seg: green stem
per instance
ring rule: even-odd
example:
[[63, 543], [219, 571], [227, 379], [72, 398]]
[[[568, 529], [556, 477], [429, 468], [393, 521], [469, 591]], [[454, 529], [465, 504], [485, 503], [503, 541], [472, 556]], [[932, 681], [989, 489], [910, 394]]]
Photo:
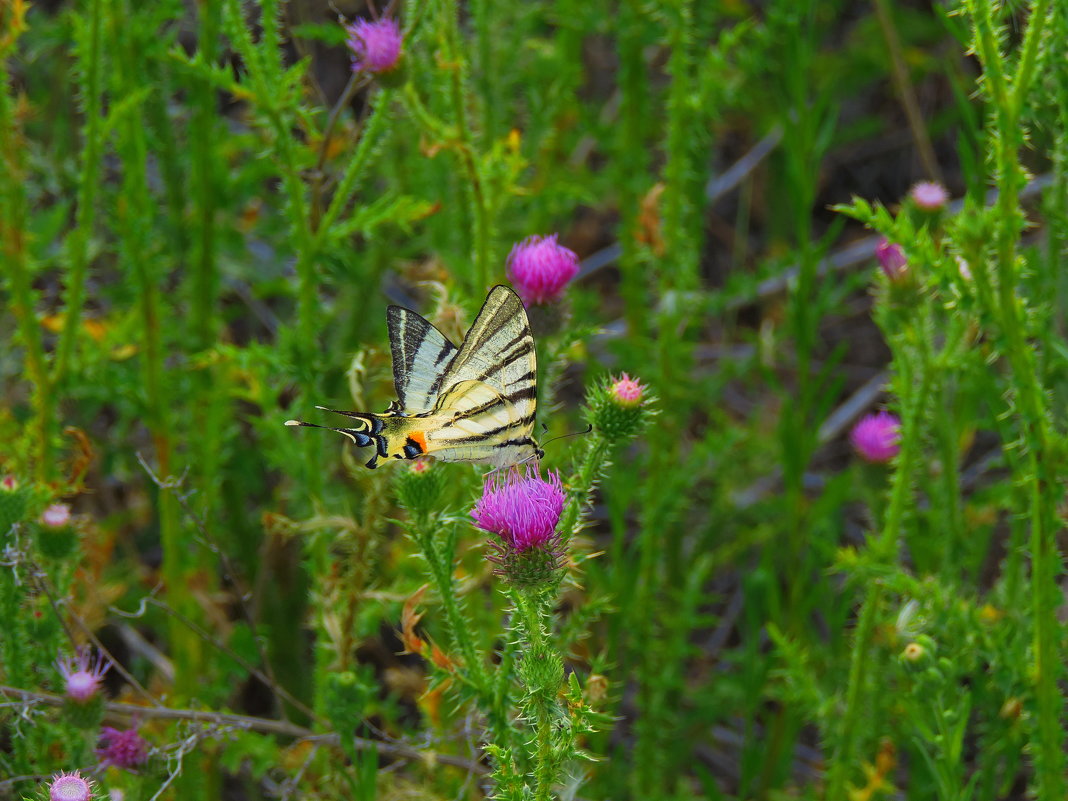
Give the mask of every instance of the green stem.
[[996, 126], [993, 138], [997, 168], [996, 239], [998, 277], [996, 313], [1018, 403], [1016, 408], [1026, 460], [1025, 484], [1030, 530], [1032, 612], [1034, 620], [1034, 665], [1037, 726], [1034, 745], [1036, 794], [1044, 799], [1064, 797], [1063, 700], [1057, 682], [1060, 669], [1057, 577], [1061, 566], [1056, 544], [1058, 483], [1051, 467], [1056, 450], [1039, 366], [1021, 316], [1022, 300], [1017, 297], [1017, 248], [1024, 219], [1019, 204], [1019, 189], [1024, 179], [1017, 152], [1024, 143], [1021, 114], [1037, 69], [1038, 52], [1050, 17], [1050, 0], [1037, 0], [1032, 5], [1017, 70], [1010, 84], [1002, 74], [1003, 58], [998, 49], [993, 24], [993, 11], [988, 1], [978, 9], [971, 5], [985, 75], [990, 77]]
[[489, 200], [474, 149], [474, 141], [467, 117], [466, 61], [461, 48], [458, 21], [458, 6], [456, 0], [443, 0], [441, 7], [443, 37], [445, 48], [444, 57], [449, 75], [449, 93], [457, 136], [457, 150], [461, 165], [466, 174], [464, 188], [472, 220], [472, 240], [475, 264], [476, 289], [483, 290], [490, 285], [490, 261], [491, 241]]
[[[147, 147], [142, 104], [132, 104], [125, 112], [119, 131], [119, 153], [124, 169], [117, 216], [121, 260], [125, 270], [135, 278], [143, 331], [142, 358], [147, 423], [154, 443], [160, 479], [167, 480], [172, 474], [172, 440], [170, 406], [165, 377], [162, 332], [162, 305], [160, 299], [160, 279], [162, 271], [149, 253], [148, 240], [152, 223], [150, 211], [153, 207], [147, 181]], [[172, 493], [160, 492], [158, 498], [160, 534], [163, 551], [163, 575], [172, 605], [182, 615], [194, 620], [199, 617], [197, 601], [189, 594], [188, 545], [181, 531], [177, 502]], [[130, 7], [114, 8], [109, 21], [111, 35], [120, 69], [116, 70], [116, 95], [123, 99], [139, 93], [136, 76], [143, 74], [144, 65], [140, 63], [142, 50], [131, 35], [137, 28], [129, 24]], [[178, 620], [173, 620], [170, 632], [172, 657], [175, 661], [176, 690], [183, 695], [195, 695], [202, 681], [202, 641]]]
[[[553, 751], [552, 723], [553, 709], [560, 686], [527, 686], [526, 705], [533, 708], [535, 729], [534, 770], [535, 790], [534, 801], [549, 801], [557, 772], [557, 766]], [[542, 596], [537, 589], [526, 594], [523, 590], [511, 589], [511, 594], [528, 646], [523, 658], [547, 660], [558, 656], [550, 640], [544, 620], [545, 613], [542, 607]]]
[[102, 59], [101, 53], [102, 21], [106, 11], [103, 0], [91, 0], [89, 8], [89, 45], [83, 70], [84, 84], [82, 91], [85, 105], [84, 146], [78, 184], [78, 197], [74, 229], [68, 241], [69, 272], [66, 284], [64, 324], [60, 337], [53, 377], [55, 384], [60, 385], [64, 380], [75, 348], [85, 293], [85, 285], [89, 259], [91, 234], [94, 222], [102, 152], [101, 85]]
[[[930, 369], [930, 360], [927, 341], [927, 326], [923, 325], [915, 338], [921, 358], [918, 380], [908, 370], [903, 376], [899, 386], [915, 390], [900, 399], [907, 413], [902, 425], [902, 447], [892, 478], [891, 495], [881, 533], [868, 550], [874, 566], [892, 565], [898, 560], [898, 543], [904, 518], [911, 496], [911, 478], [921, 450], [921, 423], [926, 412]], [[837, 735], [827, 783], [826, 801], [848, 801], [847, 786], [856, 757], [859, 724], [863, 713], [867, 668], [871, 662], [869, 651], [884, 593], [882, 581], [875, 578], [870, 581], [861, 607], [851, 654], [844, 710]]]
[[374, 107], [361, 132], [360, 139], [314, 235], [312, 246], [315, 253], [320, 251], [334, 224], [351, 200], [371, 156], [380, 145], [389, 115], [388, 109], [393, 96], [392, 89], [381, 89], [374, 101]]
[[557, 528], [563, 540], [561, 547], [565, 547], [574, 535], [582, 512], [588, 503], [598, 477], [604, 468], [611, 446], [609, 442], [595, 432], [591, 437], [585, 456], [578, 472], [573, 478], [568, 493], [567, 503]]

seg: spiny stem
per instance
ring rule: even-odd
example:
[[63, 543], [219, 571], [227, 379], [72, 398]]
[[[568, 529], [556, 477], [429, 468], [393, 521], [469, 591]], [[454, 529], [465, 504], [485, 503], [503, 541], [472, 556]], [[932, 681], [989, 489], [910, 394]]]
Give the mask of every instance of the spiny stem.
[[467, 179], [464, 185], [473, 221], [472, 237], [475, 261], [477, 289], [485, 290], [490, 284], [490, 218], [489, 201], [474, 151], [473, 137], [467, 118], [466, 63], [460, 44], [458, 25], [458, 11], [456, 0], [444, 0], [441, 10], [446, 66], [449, 73], [450, 100], [457, 133], [459, 158]]
[[53, 375], [54, 384], [61, 385], [65, 378], [76, 343], [84, 297], [89, 258], [89, 246], [94, 221], [102, 151], [101, 86], [102, 58], [101, 54], [102, 20], [105, 13], [104, 0], [91, 0], [89, 8], [89, 40], [83, 92], [85, 105], [84, 148], [82, 154], [82, 167], [79, 177], [75, 228], [68, 240], [69, 269], [66, 284], [64, 320]]
[[[930, 356], [926, 339], [926, 325], [921, 325], [916, 337], [920, 356], [919, 375], [905, 374], [900, 386], [915, 389], [901, 398], [906, 414], [903, 422], [901, 451], [893, 474], [890, 500], [880, 536], [869, 547], [870, 558], [878, 565], [893, 565], [898, 559], [898, 540], [911, 491], [911, 477], [921, 451], [921, 423], [926, 412], [930, 374]], [[826, 796], [827, 801], [848, 801], [847, 788], [851, 769], [855, 763], [857, 731], [861, 716], [870, 646], [884, 593], [881, 580], [873, 579], [869, 584], [861, 608], [852, 649], [844, 709], [831, 763]]]

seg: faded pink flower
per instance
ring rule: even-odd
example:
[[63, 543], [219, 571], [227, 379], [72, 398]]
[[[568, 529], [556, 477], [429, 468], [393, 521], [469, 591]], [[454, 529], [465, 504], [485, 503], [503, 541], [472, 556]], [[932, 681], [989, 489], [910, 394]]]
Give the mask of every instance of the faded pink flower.
[[11, 492], [15, 491], [18, 487], [18, 483], [14, 476], [6, 475], [0, 481], [0, 489]]
[[907, 270], [907, 261], [903, 250], [900, 245], [884, 239], [876, 245], [875, 253], [881, 269], [889, 279], [895, 280], [903, 276]]
[[112, 765], [129, 771], [145, 763], [148, 757], [149, 744], [137, 733], [136, 729], [121, 730], [108, 726], [101, 728], [101, 744], [95, 751], [103, 766]]
[[558, 234], [546, 236], [531, 236], [514, 245], [507, 261], [507, 275], [526, 305], [551, 303], [558, 299], [566, 286], [577, 274], [579, 267], [577, 254], [557, 242]]
[[65, 526], [70, 522], [71, 516], [71, 511], [69, 506], [64, 503], [56, 503], [47, 507], [41, 515], [40, 519], [43, 524], [49, 527], [58, 528]]
[[390, 71], [396, 67], [402, 54], [403, 37], [399, 24], [392, 18], [385, 17], [375, 21], [361, 19], [346, 27], [349, 37], [347, 45], [352, 53], [352, 64], [354, 72], [361, 70], [376, 74]]
[[922, 181], [915, 184], [910, 191], [910, 196], [917, 207], [925, 211], [938, 211], [945, 206], [949, 198], [947, 190], [940, 183], [928, 181]]
[[65, 681], [65, 695], [76, 703], [83, 704], [91, 700], [98, 691], [102, 679], [111, 666], [100, 654], [91, 658], [88, 649], [80, 647], [74, 657], [68, 656], [57, 659], [56, 666]]
[[617, 378], [612, 380], [609, 390], [610, 398], [620, 405], [628, 408], [637, 406], [641, 403], [645, 386], [624, 372]]
[[901, 423], [899, 417], [889, 412], [883, 411], [863, 417], [850, 432], [851, 443], [859, 455], [867, 461], [877, 463], [886, 462], [896, 456], [900, 449], [899, 443]]
[[80, 776], [79, 770], [71, 773], [61, 773], [54, 776], [49, 786], [49, 801], [89, 801], [92, 795], [92, 787], [90, 782]]

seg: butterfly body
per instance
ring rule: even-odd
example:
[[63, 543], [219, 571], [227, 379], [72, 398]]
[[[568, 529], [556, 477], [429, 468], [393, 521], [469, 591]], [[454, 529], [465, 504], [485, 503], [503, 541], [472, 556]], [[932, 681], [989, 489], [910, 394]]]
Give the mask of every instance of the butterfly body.
[[[358, 447], [375, 447], [375, 453], [366, 465], [373, 469], [380, 458], [413, 459], [427, 454], [441, 460], [487, 463], [500, 468], [542, 455], [532, 435], [536, 405], [536, 359], [534, 343], [522, 302], [509, 288], [498, 285], [490, 293], [462, 345], [459, 349], [419, 314], [393, 305], [387, 312], [397, 398], [384, 413], [340, 412], [355, 421], [351, 427], [331, 429], [348, 436]], [[289, 425], [323, 427], [299, 421], [287, 421]]]

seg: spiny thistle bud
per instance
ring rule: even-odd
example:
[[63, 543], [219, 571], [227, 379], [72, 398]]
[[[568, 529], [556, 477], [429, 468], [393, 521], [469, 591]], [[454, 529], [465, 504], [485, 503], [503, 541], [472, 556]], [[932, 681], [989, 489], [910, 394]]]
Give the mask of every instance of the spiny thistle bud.
[[907, 272], [908, 264], [903, 250], [900, 245], [884, 239], [876, 245], [875, 254], [883, 273], [892, 281], [902, 278]]
[[656, 400], [649, 395], [647, 387], [631, 377], [626, 372], [617, 377], [611, 377], [595, 385], [588, 394], [586, 413], [587, 418], [599, 435], [609, 442], [617, 442], [635, 436], [646, 423], [652, 413], [651, 404]]
[[938, 211], [945, 207], [949, 198], [947, 190], [939, 182], [923, 181], [915, 184], [910, 191], [910, 197], [917, 207], [923, 211], [932, 212]]
[[395, 472], [395, 488], [398, 504], [415, 517], [426, 516], [440, 508], [442, 495], [445, 488], [447, 477], [444, 471], [430, 459], [420, 458], [399, 467]]
[[14, 477], [9, 475], [0, 479], [0, 538], [4, 538], [14, 524], [21, 522], [25, 514], [27, 493], [25, 489], [21, 487]]
[[575, 277], [579, 268], [577, 254], [557, 242], [558, 234], [546, 236], [531, 236], [514, 245], [507, 261], [507, 275], [526, 306], [550, 304], [558, 300], [569, 282]]
[[149, 744], [138, 733], [136, 729], [120, 730], [113, 727], [106, 726], [101, 729], [100, 745], [94, 750], [102, 766], [113, 766], [130, 771], [144, 764], [148, 758]]
[[548, 472], [548, 480], [542, 479], [536, 466], [527, 465], [522, 473], [517, 466], [507, 470], [493, 471], [486, 476], [482, 495], [471, 513], [477, 527], [497, 536], [487, 541], [489, 560], [497, 565], [496, 574], [519, 586], [535, 586], [551, 582], [563, 565], [564, 555], [556, 528], [564, 506], [565, 496], [558, 473]]
[[868, 462], [881, 463], [890, 461], [900, 450], [900, 433], [901, 423], [898, 417], [890, 412], [884, 411], [865, 416], [855, 425], [850, 434], [850, 440], [857, 453]]
[[62, 559], [70, 555], [77, 541], [74, 529], [71, 523], [72, 518], [70, 507], [64, 503], [54, 503], [45, 509], [39, 519], [39, 531], [37, 539], [38, 546], [44, 555], [53, 559]]
[[78, 770], [71, 773], [61, 773], [54, 776], [48, 787], [48, 801], [88, 801], [92, 798], [93, 790], [91, 782], [81, 777]]
[[71, 511], [69, 506], [64, 503], [54, 503], [46, 508], [41, 515], [40, 522], [47, 527], [56, 528], [63, 527], [69, 524], [71, 517]]
[[376, 21], [358, 20], [345, 28], [349, 35], [347, 45], [352, 54], [352, 66], [354, 71], [363, 71], [377, 75], [393, 71], [398, 65], [402, 56], [403, 36], [399, 25], [393, 18], [385, 17]]

